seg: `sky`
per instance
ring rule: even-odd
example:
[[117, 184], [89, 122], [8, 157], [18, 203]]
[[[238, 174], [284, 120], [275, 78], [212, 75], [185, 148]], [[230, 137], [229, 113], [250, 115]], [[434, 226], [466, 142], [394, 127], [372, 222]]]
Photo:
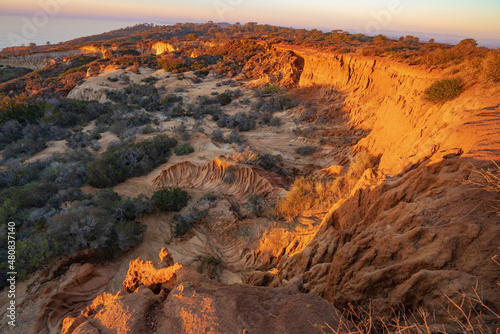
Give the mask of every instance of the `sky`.
[[208, 21], [233, 23], [238, 22], [245, 23], [250, 21], [292, 27], [316, 28], [325, 31], [340, 29], [374, 35], [386, 31], [416, 32], [460, 35], [475, 38], [483, 38], [500, 39], [500, 0], [345, 0], [341, 1], [333, 0], [156, 0], [26, 0], [17, 1], [0, 0], [0, 13], [4, 14], [14, 11], [21, 11], [30, 15], [39, 15], [44, 12], [52, 16], [59, 15], [99, 16], [125, 19], [134, 19], [138, 22], [204, 22]]

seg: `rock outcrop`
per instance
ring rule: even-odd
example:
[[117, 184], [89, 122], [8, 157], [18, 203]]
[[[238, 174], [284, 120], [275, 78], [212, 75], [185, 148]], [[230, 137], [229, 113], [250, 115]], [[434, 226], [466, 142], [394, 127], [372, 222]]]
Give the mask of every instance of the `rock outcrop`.
[[156, 55], [160, 55], [166, 53], [174, 52], [178, 50], [181, 47], [177, 47], [172, 44], [163, 42], [157, 42], [152, 45], [152, 49]]
[[[348, 321], [325, 301], [315, 294], [306, 294], [299, 292], [300, 284], [292, 284], [281, 289], [263, 288], [241, 285], [228, 286], [210, 280], [204, 276], [175, 264], [170, 267], [155, 269], [152, 263], [146, 263], [138, 260], [131, 263], [128, 277], [124, 285], [126, 289], [115, 295], [107, 293], [101, 294], [80, 315], [63, 319], [62, 334], [109, 333], [222, 333], [322, 333], [322, 327], [330, 326], [350, 329]], [[154, 278], [157, 285], [140, 285], [132, 287], [128, 283], [135, 272], [140, 274], [135, 281], [144, 281], [146, 272]], [[172, 261], [163, 260], [156, 266], [163, 267]], [[168, 277], [160, 273], [166, 270], [176, 274]]]
[[84, 46], [80, 49], [83, 54], [88, 54], [95, 55], [104, 59], [109, 58], [113, 55], [113, 50], [100, 46], [86, 45], [88, 46]]
[[253, 84], [257, 85], [272, 84], [278, 84], [285, 87], [293, 87], [299, 84], [304, 66], [304, 59], [292, 51], [272, 48], [266, 53], [259, 54], [250, 59], [243, 69], [243, 72], [246, 78], [253, 79]]
[[274, 191], [275, 187], [265, 178], [260, 175], [253, 168], [246, 166], [233, 164], [216, 158], [215, 160], [203, 166], [200, 166], [187, 161], [176, 164], [165, 168], [158, 177], [153, 180], [153, 185], [158, 188], [171, 187], [180, 187], [202, 189], [206, 192], [212, 192], [232, 196], [239, 200], [244, 199], [252, 194], [267, 195]]

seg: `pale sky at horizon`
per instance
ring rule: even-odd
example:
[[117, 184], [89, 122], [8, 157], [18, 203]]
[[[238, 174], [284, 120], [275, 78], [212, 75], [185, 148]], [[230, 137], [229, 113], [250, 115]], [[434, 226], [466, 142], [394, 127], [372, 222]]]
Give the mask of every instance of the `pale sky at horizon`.
[[138, 23], [145, 22], [176, 20], [180, 22], [203, 22], [208, 21], [233, 23], [238, 21], [242, 23], [253, 21], [284, 26], [316, 28], [326, 30], [336, 29], [355, 30], [370, 35], [375, 35], [384, 30], [464, 35], [472, 37], [500, 39], [500, 0], [477, 0], [473, 2], [469, 0], [351, 0], [350, 2], [333, 0], [310, 0], [306, 2], [294, 0], [170, 0], [23, 0], [19, 3], [8, 0], [0, 0], [0, 9], [2, 13], [10, 11], [24, 11], [32, 14], [42, 11], [57, 15], [67, 15], [102, 16], [137, 19]]

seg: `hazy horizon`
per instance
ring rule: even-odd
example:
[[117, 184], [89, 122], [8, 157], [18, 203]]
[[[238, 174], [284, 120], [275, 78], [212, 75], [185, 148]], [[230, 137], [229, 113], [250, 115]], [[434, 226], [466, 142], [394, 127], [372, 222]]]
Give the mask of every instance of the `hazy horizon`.
[[135, 20], [139, 22], [159, 22], [163, 20], [179, 22], [204, 22], [208, 21], [233, 23], [238, 22], [256, 22], [291, 27], [305, 27], [310, 28], [355, 30], [372, 36], [382, 31], [415, 31], [425, 33], [452, 34], [481, 39], [498, 39], [500, 31], [500, 1], [490, 0], [479, 0], [473, 3], [463, 0], [452, 1], [448, 0], [435, 1], [427, 0], [411, 3], [400, 0], [357, 0], [349, 3], [338, 1], [314, 0], [307, 2], [276, 0], [272, 2], [259, 0], [250, 1], [236, 0], [212, 0], [208, 1], [198, 0], [172, 0], [167, 3], [160, 0], [146, 0], [139, 2], [132, 0], [108, 0], [104, 1], [88, 0], [25, 0], [21, 3], [15, 3], [5, 0], [0, 0], [0, 6], [4, 15], [10, 12], [20, 12], [42, 20], [44, 13], [49, 17], [74, 15], [112, 19]]

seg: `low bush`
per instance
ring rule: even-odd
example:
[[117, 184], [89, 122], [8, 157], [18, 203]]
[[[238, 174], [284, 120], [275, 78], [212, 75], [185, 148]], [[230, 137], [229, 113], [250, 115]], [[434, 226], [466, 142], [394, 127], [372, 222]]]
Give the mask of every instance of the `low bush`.
[[283, 158], [279, 155], [263, 154], [265, 155], [259, 155], [259, 160], [257, 161], [257, 165], [262, 168], [269, 171], [273, 171], [283, 176], [285, 176], [289, 173], [282, 167], [283, 163]]
[[278, 204], [278, 212], [287, 219], [293, 219], [306, 213], [311, 210], [316, 211], [320, 210], [325, 211], [329, 209], [331, 205], [340, 199], [350, 195], [351, 191], [356, 185], [360, 178], [367, 169], [374, 167], [377, 163], [377, 159], [364, 151], [357, 154], [352, 160], [347, 172], [333, 179], [319, 179], [315, 177], [301, 177], [295, 180], [290, 189], [286, 198], [282, 199]]
[[223, 131], [219, 129], [215, 129], [210, 136], [211, 139], [217, 142], [224, 143], [225, 141], [225, 139]]
[[256, 194], [251, 194], [248, 198], [245, 207], [250, 213], [252, 216], [257, 217], [261, 217], [263, 214], [267, 206], [267, 202], [262, 195]]
[[191, 229], [194, 224], [201, 222], [208, 212], [208, 210], [204, 210], [197, 207], [191, 203], [187, 209], [185, 214], [182, 215], [178, 214], [175, 215], [174, 218], [177, 222], [174, 229], [174, 232], [177, 237], [181, 236], [187, 233]]
[[170, 94], [166, 96], [161, 100], [161, 103], [166, 105], [171, 104], [178, 102], [182, 102], [183, 100], [183, 98], [174, 94]]
[[460, 95], [463, 89], [463, 87], [460, 79], [444, 79], [434, 83], [428, 88], [424, 92], [424, 99], [434, 102], [445, 102], [453, 99]]
[[42, 139], [35, 140], [28, 138], [23, 138], [12, 143], [6, 146], [4, 151], [2, 155], [4, 160], [6, 159], [15, 158], [26, 157], [30, 157], [39, 152], [43, 150], [47, 147], [46, 142]]
[[208, 201], [209, 202], [213, 202], [217, 200], [218, 199], [217, 195], [216, 195], [212, 193], [208, 193], [206, 194], [205, 194], [201, 197], [200, 202], [201, 203]]
[[156, 206], [160, 209], [166, 211], [172, 211], [177, 212], [187, 205], [189, 200], [189, 196], [186, 191], [179, 188], [165, 188], [154, 192], [154, 193], [152, 198]]
[[194, 152], [194, 148], [188, 142], [177, 145], [174, 149], [174, 151], [177, 156], [186, 155], [187, 155]]
[[232, 130], [225, 140], [226, 143], [235, 143], [239, 145], [244, 145], [246, 142], [245, 137], [237, 131], [236, 130]]
[[279, 95], [268, 98], [269, 99], [260, 100], [253, 105], [254, 110], [272, 113], [289, 110], [299, 105], [299, 101], [290, 97], [286, 94], [281, 94]]
[[140, 81], [143, 82], [150, 84], [155, 84], [158, 80], [159, 82], [159, 79], [155, 77], [152, 76], [145, 78]]
[[316, 147], [308, 146], [304, 146], [306, 147], [301, 147], [296, 149], [295, 152], [300, 155], [307, 156], [311, 155], [318, 150], [317, 149]]
[[482, 63], [481, 74], [483, 80], [487, 82], [489, 81], [496, 82], [496, 83], [500, 82], [500, 50], [489, 50], [488, 53]]
[[258, 117], [255, 113], [250, 114], [239, 112], [232, 116], [224, 114], [217, 119], [217, 124], [221, 127], [226, 127], [232, 129], [236, 129], [239, 131], [249, 131], [255, 128]]
[[44, 101], [38, 101], [27, 97], [23, 94], [19, 95], [15, 98], [6, 96], [2, 94], [0, 96], [0, 125], [5, 123], [11, 120], [16, 120], [22, 123], [28, 122], [32, 122], [36, 121], [41, 118], [44, 114], [46, 105]]
[[66, 142], [66, 146], [72, 149], [84, 148], [88, 146], [97, 148], [98, 146], [97, 141], [103, 137], [99, 133], [94, 131], [90, 131], [84, 132], [80, 131], [75, 133], [69, 138], [68, 138]]
[[267, 85], [265, 86], [260, 88], [255, 92], [254, 96], [257, 97], [261, 97], [273, 95], [280, 94], [283, 92], [283, 88], [282, 88], [278, 85]]
[[159, 135], [151, 139], [142, 142], [131, 144], [105, 152], [101, 157], [88, 165], [88, 172], [87, 183], [92, 186], [99, 188], [111, 187], [119, 183], [124, 181], [129, 177], [144, 175], [168, 160], [171, 153], [172, 148], [177, 145], [177, 141], [165, 135]]

